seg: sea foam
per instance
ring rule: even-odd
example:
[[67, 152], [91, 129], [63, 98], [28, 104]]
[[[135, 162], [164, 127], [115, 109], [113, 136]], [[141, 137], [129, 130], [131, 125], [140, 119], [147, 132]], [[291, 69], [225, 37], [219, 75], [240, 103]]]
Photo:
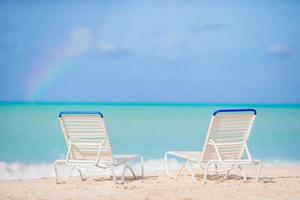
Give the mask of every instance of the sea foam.
[[[13, 163], [0, 162], [0, 180], [23, 180], [45, 178], [50, 178], [55, 177], [54, 166], [52, 163], [26, 164], [17, 162]], [[165, 166], [164, 159], [149, 159], [144, 162], [144, 169], [145, 173], [151, 173], [165, 170]], [[300, 166], [300, 161], [275, 160], [267, 160], [263, 161], [263, 165], [268, 166]], [[170, 159], [169, 162], [168, 161], [170, 170], [179, 169], [184, 163], [178, 161], [174, 159]], [[70, 168], [65, 167], [61, 165], [58, 169], [60, 176], [66, 176]], [[135, 162], [131, 165], [138, 176], [140, 173], [140, 167], [139, 163]], [[117, 174], [121, 174], [122, 167], [116, 169]], [[79, 174], [75, 172], [71, 175], [76, 176]]]
[[[48, 178], [55, 177], [54, 166], [52, 163], [45, 163], [31, 164], [17, 163], [19, 162], [12, 163], [0, 162], [0, 180], [26, 180], [31, 179]], [[165, 170], [164, 159], [150, 159], [145, 161], [144, 162], [144, 169], [145, 173], [150, 173]], [[172, 158], [169, 162], [169, 166], [171, 170], [179, 168], [183, 164]], [[58, 166], [59, 176], [65, 176], [68, 172], [70, 168], [62, 166]], [[140, 164], [134, 161], [131, 166], [138, 176], [140, 173]], [[118, 175], [121, 173], [122, 167], [118, 167], [116, 171]], [[78, 175], [78, 173], [74, 171], [73, 175]]]

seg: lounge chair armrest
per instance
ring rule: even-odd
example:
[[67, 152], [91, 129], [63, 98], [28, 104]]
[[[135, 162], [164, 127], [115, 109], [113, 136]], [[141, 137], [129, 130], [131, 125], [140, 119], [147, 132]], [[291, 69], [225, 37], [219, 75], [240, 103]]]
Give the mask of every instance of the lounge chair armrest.
[[217, 143], [210, 139], [208, 143], [208, 145], [213, 145], [217, 154], [218, 158], [222, 164], [223, 162], [223, 160], [219, 151]]
[[101, 151], [103, 147], [108, 141], [107, 139], [103, 139], [103, 140], [99, 145], [96, 159], [96, 163], [98, 163], [100, 159], [101, 153]]
[[68, 149], [66, 157], [66, 162], [69, 162], [71, 149], [72, 147], [72, 143], [69, 139], [68, 144]]
[[253, 161], [253, 159], [251, 155], [246, 142], [239, 142], [223, 143], [217, 143], [214, 141], [210, 139], [208, 143], [208, 145], [212, 145], [214, 146], [219, 159], [220, 159], [221, 162], [222, 160], [221, 155], [218, 149], [218, 146], [226, 146], [239, 145], [243, 145], [245, 148], [246, 153], [249, 161]]
[[[77, 145], [86, 145], [95, 146], [95, 144], [91, 144], [83, 142], [77, 142], [73, 144], [70, 140], [69, 142], [68, 148], [68, 152], [66, 158], [66, 162], [68, 163], [70, 159], [71, 150], [72, 146]], [[103, 139], [103, 140], [99, 145], [97, 152], [97, 156], [95, 160], [95, 164], [99, 162], [101, 153], [101, 151], [103, 147], [108, 141], [107, 139]]]
[[243, 144], [245, 145], [245, 149], [248, 159], [253, 162], [254, 161], [251, 155], [246, 142]]

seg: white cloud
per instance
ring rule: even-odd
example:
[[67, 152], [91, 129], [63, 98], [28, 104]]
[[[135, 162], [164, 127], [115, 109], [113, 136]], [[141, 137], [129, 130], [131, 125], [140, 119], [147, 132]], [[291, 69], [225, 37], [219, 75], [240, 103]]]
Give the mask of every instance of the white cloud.
[[206, 24], [201, 26], [190, 26], [189, 29], [192, 33], [198, 33], [202, 31], [208, 31], [219, 30], [224, 28], [228, 25], [220, 23], [219, 23], [214, 23], [210, 24]]
[[128, 56], [132, 55], [132, 53], [129, 49], [115, 43], [107, 41], [99, 41], [97, 45], [97, 49], [101, 52], [100, 53], [113, 56]]
[[186, 40], [184, 40], [184, 35], [181, 33], [169, 31], [170, 32], [162, 33], [153, 39], [153, 43], [150, 45], [153, 45], [153, 49], [152, 49], [154, 53], [160, 55], [158, 56], [162, 56], [170, 61], [175, 62], [180, 61], [182, 57], [184, 48], [186, 43]]
[[68, 42], [65, 48], [65, 52], [67, 56], [74, 56], [79, 55], [84, 53], [93, 46], [94, 42], [95, 42], [95, 38], [92, 32], [92, 30], [86, 27], [76, 27], [72, 29], [70, 33], [70, 37]]
[[285, 43], [275, 43], [273, 44], [272, 44], [268, 47], [267, 51], [270, 55], [277, 56], [287, 56], [289, 53], [289, 46]]
[[114, 44], [110, 42], [104, 41], [100, 41], [97, 46], [99, 51], [105, 53], [109, 53], [117, 51], [118, 49], [115, 44]]
[[68, 57], [72, 57], [80, 55], [84, 53], [93, 48], [97, 49], [100, 53], [111, 56], [128, 56], [132, 55], [132, 53], [129, 49], [117, 44], [117, 43], [109, 41], [103, 40], [98, 41], [98, 40], [91, 29], [86, 27], [74, 27], [70, 32], [69, 40], [66, 45], [65, 43], [64, 52], [64, 56]]

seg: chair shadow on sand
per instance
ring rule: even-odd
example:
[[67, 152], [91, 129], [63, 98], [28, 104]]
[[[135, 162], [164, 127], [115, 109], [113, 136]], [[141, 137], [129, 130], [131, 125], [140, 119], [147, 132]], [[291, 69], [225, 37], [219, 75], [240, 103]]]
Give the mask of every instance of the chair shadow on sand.
[[[245, 183], [248, 183], [255, 182], [256, 178], [251, 177], [247, 177], [247, 181], [243, 181], [243, 177], [241, 175], [231, 174], [233, 175], [229, 175], [225, 180], [224, 175], [208, 175], [208, 180], [212, 181], [223, 182], [230, 180], [234, 180], [241, 181]], [[260, 177], [259, 182], [260, 183], [275, 183], [280, 179], [300, 179], [300, 176], [280, 176], [276, 177]], [[197, 176], [196, 174], [196, 179], [199, 181], [203, 180], [203, 175], [199, 174]]]
[[[160, 177], [158, 175], [154, 175], [148, 176], [148, 175], [143, 177], [141, 176], [136, 176], [136, 178], [135, 178], [131, 176], [127, 176], [126, 175], [125, 180], [124, 184], [136, 181], [141, 181], [152, 180], [156, 180]], [[107, 177], [92, 177], [89, 179], [93, 179], [93, 180], [98, 182], [105, 181], [111, 181], [114, 179], [110, 176], [105, 176]]]
[[[220, 174], [219, 175], [215, 174], [210, 174], [212, 175], [207, 175], [208, 181], [207, 183], [211, 182], [218, 183], [222, 183], [228, 181], [238, 181], [242, 183], [248, 183], [255, 182], [256, 184], [256, 179], [252, 177], [247, 177], [247, 181], [243, 181], [243, 176], [235, 174], [231, 174], [226, 178], [224, 178], [224, 175]], [[144, 177], [140, 176], [136, 176], [136, 179], [131, 176], [126, 176], [124, 184], [129, 183], [133, 183], [136, 181], [155, 181], [159, 180], [160, 175], [145, 175]], [[266, 177], [266, 176], [260, 178], [258, 183], [275, 183], [280, 179], [300, 179], [300, 176], [286, 176], [270, 177]], [[113, 180], [114, 179], [110, 176], [95, 177], [97, 176], [88, 178], [88, 180], [90, 180], [98, 182], [108, 182]], [[196, 180], [195, 184], [200, 183], [203, 181], [203, 174], [196, 174], [195, 176]], [[187, 174], [183, 174], [182, 177], [189, 178], [187, 179], [192, 178]], [[179, 180], [172, 179], [176, 181], [180, 182], [180, 178]], [[73, 178], [79, 178], [75, 176], [74, 176]], [[59, 184], [63, 184], [66, 182], [63, 182]], [[123, 183], [121, 184], [116, 184], [119, 185], [123, 185]], [[162, 183], [165, 180], [161, 180]], [[193, 182], [192, 179], [189, 181]]]

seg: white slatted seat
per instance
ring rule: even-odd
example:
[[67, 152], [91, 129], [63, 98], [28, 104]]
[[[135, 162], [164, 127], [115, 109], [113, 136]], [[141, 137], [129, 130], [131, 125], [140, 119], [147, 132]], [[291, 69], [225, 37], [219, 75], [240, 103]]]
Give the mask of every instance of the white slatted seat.
[[[234, 168], [239, 168], [245, 181], [247, 180], [246, 176], [241, 166], [246, 165], [258, 165], [258, 170], [256, 180], [258, 181], [261, 169], [261, 160], [254, 160], [251, 155], [247, 146], [247, 142], [256, 116], [256, 110], [252, 109], [231, 109], [227, 110], [218, 110], [213, 113], [203, 149], [203, 151], [185, 152], [187, 151], [169, 151], [165, 153], [165, 160], [166, 172], [169, 177], [177, 178], [178, 179], [181, 173], [184, 168], [188, 169], [195, 182], [194, 169], [200, 169], [204, 171], [204, 182], [206, 182], [207, 173], [210, 171], [219, 172], [225, 172], [225, 177], [227, 177], [230, 171]], [[169, 156], [177, 157], [186, 160], [185, 165], [179, 169], [177, 176], [171, 176], [169, 171], [168, 160]]]
[[[129, 169], [135, 179], [135, 174], [131, 167], [126, 163], [129, 161], [140, 159], [141, 172], [141, 176], [144, 177], [143, 166], [143, 157], [137, 154], [131, 155], [114, 155], [112, 151], [111, 145], [108, 134], [102, 114], [99, 112], [68, 111], [70, 112], [60, 112], [59, 117], [61, 126], [68, 149], [67, 155], [65, 160], [56, 160], [54, 163], [56, 178], [57, 183], [59, 183], [57, 169], [57, 165], [62, 164], [72, 167], [65, 180], [66, 181], [74, 169], [78, 170], [83, 181], [93, 173], [110, 172], [115, 182], [117, 182], [117, 176], [116, 178], [115, 168], [123, 165], [122, 180], [120, 181], [124, 182], [126, 169]], [[86, 177], [84, 177], [83, 173], [86, 173]]]

